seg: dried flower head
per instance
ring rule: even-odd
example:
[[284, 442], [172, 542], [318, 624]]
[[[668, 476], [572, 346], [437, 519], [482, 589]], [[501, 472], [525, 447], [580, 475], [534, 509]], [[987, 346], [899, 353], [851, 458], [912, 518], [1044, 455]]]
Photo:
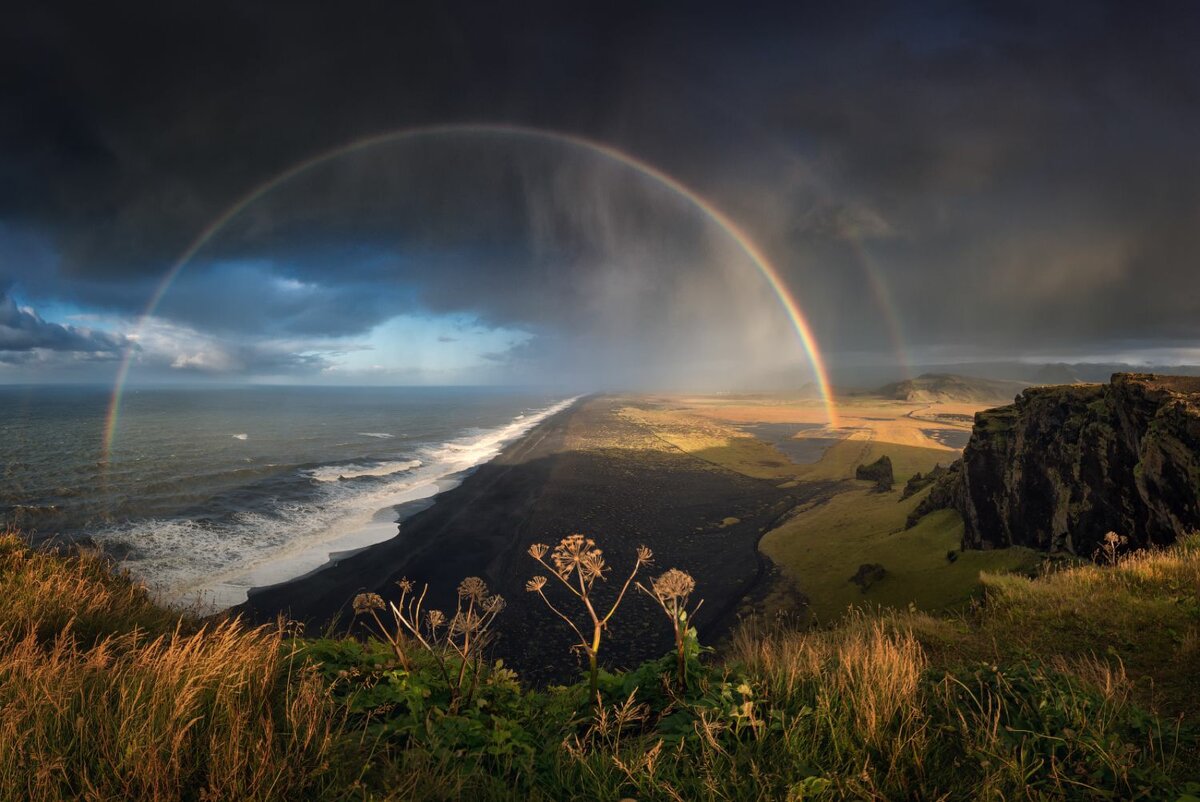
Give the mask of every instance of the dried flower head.
[[541, 560], [549, 550], [549, 547], [545, 544], [538, 543], [530, 546], [528, 552], [534, 559]]
[[375, 593], [362, 593], [355, 596], [352, 603], [353, 610], [356, 615], [361, 615], [376, 610], [385, 609], [385, 604], [381, 596]]
[[547, 577], [538, 575], [540, 576], [535, 576], [527, 582], [525, 588], [527, 592], [538, 592], [544, 587], [547, 581]]
[[572, 534], [562, 539], [551, 555], [557, 573], [564, 578], [577, 568], [585, 578], [593, 579], [602, 576], [606, 568], [601, 551], [592, 539], [586, 538], [581, 534]]
[[587, 553], [581, 556], [579, 565], [579, 569], [585, 580], [589, 580], [602, 579], [604, 574], [608, 569], [600, 551], [596, 550], [595, 552]]
[[685, 602], [695, 588], [694, 578], [689, 574], [681, 570], [673, 568], [651, 581], [653, 589], [656, 596], [664, 602], [675, 601]]
[[647, 564], [653, 561], [653, 554], [652, 550], [643, 545], [637, 548], [637, 559], [638, 563]]
[[484, 581], [478, 577], [467, 577], [462, 581], [458, 587], [458, 594], [461, 598], [468, 599], [477, 603], [481, 603], [487, 595], [487, 587]]
[[497, 594], [483, 598], [480, 602], [480, 607], [486, 615], [495, 615], [502, 611], [507, 604], [501, 595]]
[[414, 585], [410, 579], [403, 578], [396, 583], [401, 589], [403, 594], [412, 593]]
[[434, 609], [429, 611], [427, 615], [429, 625], [431, 629], [436, 630], [445, 623], [445, 616], [442, 611]]
[[449, 626], [449, 631], [453, 634], [472, 634], [477, 632], [482, 628], [483, 622], [479, 614], [472, 610], [466, 610], [458, 612], [451, 620]]

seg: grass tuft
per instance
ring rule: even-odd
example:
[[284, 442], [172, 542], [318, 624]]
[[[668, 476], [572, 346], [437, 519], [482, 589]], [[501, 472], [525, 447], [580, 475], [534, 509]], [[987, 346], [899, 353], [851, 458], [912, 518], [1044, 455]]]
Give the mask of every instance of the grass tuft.
[[[1200, 716], [1194, 707], [1200, 600], [1200, 541], [1195, 536], [1161, 552], [1121, 557], [1111, 566], [1071, 566], [1035, 579], [984, 575], [984, 601], [954, 618], [910, 610], [854, 611], [834, 627], [805, 629], [744, 623], [718, 660], [686, 630], [682, 649], [622, 673], [599, 672], [570, 687], [530, 689], [499, 663], [482, 672], [468, 700], [433, 651], [396, 649], [384, 639], [297, 639], [282, 626], [250, 628], [235, 620], [200, 621], [155, 608], [142, 589], [94, 555], [35, 553], [12, 534], [0, 542], [0, 591], [15, 602], [0, 613], [0, 800], [416, 800], [469, 798], [480, 800], [636, 799], [640, 800], [977, 799], [1188, 799], [1200, 794]], [[463, 599], [488, 599], [487, 590], [477, 579], [459, 588]], [[683, 600], [694, 588], [673, 574], [670, 591]], [[377, 599], [362, 597], [359, 610], [376, 609]]]
[[326, 686], [312, 668], [296, 662], [281, 627], [248, 628], [235, 619], [204, 625], [154, 606], [144, 590], [95, 554], [52, 555], [31, 550], [11, 532], [0, 540], [0, 596], [8, 602], [0, 609], [0, 800], [31, 802], [71, 799], [108, 800], [230, 799], [249, 800], [291, 799], [323, 787], [339, 719]]

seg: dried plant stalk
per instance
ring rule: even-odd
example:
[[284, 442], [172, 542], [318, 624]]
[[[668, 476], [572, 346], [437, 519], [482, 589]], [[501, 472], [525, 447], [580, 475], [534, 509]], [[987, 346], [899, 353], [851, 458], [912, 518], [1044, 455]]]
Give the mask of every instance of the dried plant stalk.
[[477, 577], [467, 577], [458, 586], [455, 612], [449, 618], [439, 609], [424, 610], [428, 584], [416, 595], [412, 581], [403, 578], [398, 584], [401, 590], [400, 603], [387, 602], [386, 607], [391, 610], [394, 626], [384, 626], [377, 612], [386, 606], [381, 596], [373, 593], [359, 594], [354, 600], [355, 615], [370, 615], [377, 631], [391, 646], [404, 670], [411, 671], [411, 663], [406, 647], [408, 641], [414, 642], [433, 657], [451, 693], [451, 709], [457, 709], [462, 702], [470, 703], [483, 669], [483, 652], [492, 639], [491, 625], [506, 603], [500, 595], [490, 593], [485, 582]]
[[687, 684], [686, 657], [686, 641], [690, 621], [703, 603], [702, 599], [689, 611], [687, 607], [688, 601], [695, 588], [695, 579], [685, 571], [673, 568], [651, 581], [649, 588], [637, 582], [638, 588], [655, 600], [671, 621], [675, 640], [678, 676], [681, 687], [686, 688]]
[[[598, 698], [598, 654], [601, 647], [602, 633], [622, 602], [628, 589], [641, 567], [652, 562], [652, 552], [644, 546], [638, 546], [636, 561], [611, 607], [603, 615], [598, 611], [593, 595], [594, 583], [607, 580], [605, 575], [610, 569], [594, 540], [577, 533], [564, 537], [552, 552], [546, 544], [535, 544], [529, 548], [529, 554], [544, 567], [581, 603], [588, 617], [582, 628], [547, 597], [545, 590], [548, 578], [542, 575], [535, 576], [526, 584], [526, 591], [538, 594], [549, 608], [570, 627], [578, 640], [577, 647], [586, 654], [589, 666], [589, 684], [591, 697]], [[590, 636], [584, 633], [589, 623], [591, 627]]]

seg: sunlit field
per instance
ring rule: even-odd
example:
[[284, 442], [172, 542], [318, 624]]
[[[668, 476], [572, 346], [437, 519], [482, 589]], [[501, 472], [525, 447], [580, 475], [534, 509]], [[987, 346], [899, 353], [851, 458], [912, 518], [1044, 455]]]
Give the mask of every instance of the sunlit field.
[[[779, 526], [764, 533], [759, 547], [780, 568], [781, 579], [763, 604], [767, 613], [794, 609], [797, 599], [806, 599], [808, 613], [819, 621], [832, 621], [858, 605], [935, 610], [958, 608], [980, 595], [979, 571], [1026, 571], [1036, 567], [1039, 557], [1026, 549], [959, 552], [963, 525], [955, 512], [943, 510], [924, 519], [911, 529], [905, 529], [906, 519], [923, 497], [923, 491], [901, 501], [905, 481], [915, 472], [925, 472], [955, 460], [961, 451], [941, 441], [969, 434], [972, 416], [987, 405], [956, 402], [904, 403], [861, 394], [838, 400], [838, 428], [828, 427], [825, 405], [815, 400], [772, 397], [657, 397], [627, 406], [623, 414], [650, 427], [665, 443], [720, 467], [792, 487], [808, 482], [836, 482], [819, 501], [803, 505]], [[812, 463], [798, 464], [754, 431], [757, 424], [798, 424], [804, 426], [792, 439], [813, 443]], [[892, 462], [896, 484], [883, 493], [854, 478], [856, 468], [886, 455]], [[887, 575], [864, 589], [850, 579], [863, 564], [882, 564]]]

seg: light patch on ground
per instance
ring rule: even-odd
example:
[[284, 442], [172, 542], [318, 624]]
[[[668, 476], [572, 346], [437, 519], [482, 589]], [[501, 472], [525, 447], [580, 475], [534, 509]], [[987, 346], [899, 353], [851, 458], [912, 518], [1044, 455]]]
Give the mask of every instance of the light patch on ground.
[[739, 430], [733, 426], [699, 416], [686, 409], [666, 409], [641, 406], [627, 406], [620, 411], [623, 416], [645, 427], [662, 441], [679, 450], [720, 467], [757, 478], [772, 479], [792, 479], [798, 476], [798, 467], [772, 445]]

